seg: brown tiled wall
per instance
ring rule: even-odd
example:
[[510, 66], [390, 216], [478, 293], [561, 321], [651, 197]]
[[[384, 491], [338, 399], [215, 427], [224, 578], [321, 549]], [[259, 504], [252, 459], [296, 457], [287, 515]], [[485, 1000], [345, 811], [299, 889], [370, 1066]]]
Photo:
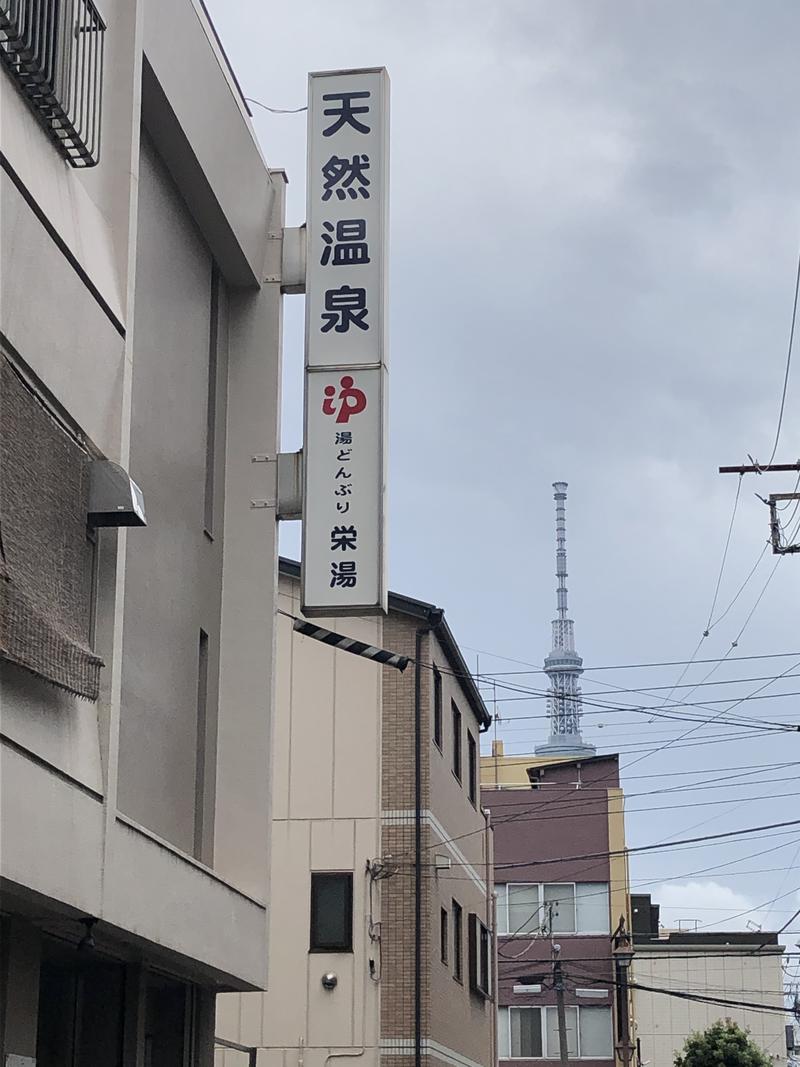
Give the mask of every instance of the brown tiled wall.
[[[412, 1038], [414, 1031], [414, 819], [409, 819], [407, 826], [384, 825], [382, 834], [383, 854], [396, 858], [399, 870], [382, 885], [382, 944], [383, 966], [381, 1009], [381, 1035], [390, 1038]], [[402, 673], [385, 669], [383, 688], [382, 805], [384, 812], [397, 811], [412, 812], [415, 806], [414, 775], [414, 665]], [[411, 622], [390, 617], [384, 621], [383, 646], [412, 658], [415, 654], [415, 628]], [[431, 689], [430, 671], [422, 674], [422, 809], [429, 805], [428, 707]], [[428, 966], [422, 968], [423, 1036], [428, 1035]], [[423, 879], [423, 946], [428, 940], [427, 919], [428, 915], [427, 886]], [[429, 660], [429, 640], [423, 640], [423, 660]], [[407, 1057], [386, 1057], [396, 1067]], [[428, 829], [423, 825], [423, 848], [428, 845]]]
[[[382, 831], [382, 853], [394, 857], [398, 872], [382, 882], [382, 943], [381, 1038], [414, 1041], [414, 694], [415, 672], [413, 664], [402, 674], [386, 669], [383, 678], [382, 757], [382, 811], [407, 813], [401, 826], [386, 819]], [[450, 854], [426, 822], [422, 829], [423, 859], [422, 900], [422, 1035], [476, 1062], [490, 1064], [490, 1005], [468, 989], [467, 923], [470, 911], [485, 919], [486, 899], [454, 857], [452, 871], [434, 872], [433, 863], [437, 853]], [[441, 753], [432, 742], [433, 673], [425, 667], [421, 676], [421, 729], [422, 809], [431, 812], [448, 833], [459, 839], [459, 846], [479, 873], [485, 873], [483, 816], [468, 800], [466, 729], [478, 740], [478, 726], [462, 688], [445, 659], [437, 640], [426, 636], [422, 649], [422, 663], [439, 665], [444, 679], [443, 720], [444, 745]], [[447, 963], [441, 962], [439, 948], [440, 907], [450, 908], [454, 896], [464, 908], [463, 966], [464, 984], [454, 980], [451, 954]], [[385, 648], [414, 658], [416, 619], [392, 614], [384, 621], [383, 642]], [[463, 781], [459, 785], [452, 773], [451, 699], [455, 699], [463, 717]], [[383, 1067], [411, 1067], [414, 1055], [382, 1056]], [[425, 1055], [422, 1060], [441, 1067], [437, 1057]]]

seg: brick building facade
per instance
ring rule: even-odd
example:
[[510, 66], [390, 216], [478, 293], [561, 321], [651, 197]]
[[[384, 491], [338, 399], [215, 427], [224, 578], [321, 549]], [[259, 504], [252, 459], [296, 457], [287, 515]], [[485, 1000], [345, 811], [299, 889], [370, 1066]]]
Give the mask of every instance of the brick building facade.
[[[491, 720], [441, 611], [430, 604], [390, 593], [387, 618], [315, 620], [316, 624], [410, 658], [404, 673], [296, 633], [292, 622], [300, 616], [299, 565], [283, 560], [281, 564], [273, 808], [271, 951], [274, 964], [267, 993], [223, 997], [217, 1016], [217, 1037], [255, 1052], [260, 1067], [302, 1062], [308, 1067], [323, 1067], [333, 1057], [357, 1057], [365, 1067], [493, 1067], [495, 1061], [492, 945], [491, 829], [480, 805], [479, 740]], [[317, 888], [327, 878], [346, 886], [340, 939], [316, 940]], [[220, 1048], [217, 1067], [245, 1067], [244, 1052]], [[417, 867], [417, 750], [419, 754], [419, 863]]]

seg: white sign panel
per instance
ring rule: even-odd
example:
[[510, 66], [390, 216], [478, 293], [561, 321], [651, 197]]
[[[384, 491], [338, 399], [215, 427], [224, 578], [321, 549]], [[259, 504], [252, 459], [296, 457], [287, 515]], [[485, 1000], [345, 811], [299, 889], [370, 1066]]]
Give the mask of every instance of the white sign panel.
[[385, 495], [386, 285], [388, 182], [388, 76], [383, 68], [315, 74], [309, 76], [306, 307], [306, 387], [302, 572], [303, 610], [306, 615], [353, 615], [387, 611], [384, 550]]
[[378, 365], [385, 360], [386, 249], [388, 200], [388, 75], [384, 69], [309, 75], [307, 210], [306, 366]]
[[382, 434], [385, 375], [383, 368], [308, 372], [306, 383], [306, 429], [305, 504], [303, 522], [303, 613], [309, 615], [369, 614], [385, 610], [385, 583], [383, 571], [384, 465]]

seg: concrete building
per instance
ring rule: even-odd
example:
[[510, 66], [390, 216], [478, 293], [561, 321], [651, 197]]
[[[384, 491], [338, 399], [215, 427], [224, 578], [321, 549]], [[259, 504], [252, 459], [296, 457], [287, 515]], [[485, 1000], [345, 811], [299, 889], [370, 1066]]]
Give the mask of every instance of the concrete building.
[[[174, 1067], [211, 1062], [215, 992], [264, 988], [267, 974], [272, 649], [277, 564], [273, 458], [277, 449], [281, 318], [280, 255], [285, 176], [267, 167], [256, 143], [248, 110], [200, 0], [104, 0], [102, 20], [90, 0], [17, 3], [0, 2], [2, 197], [2, 410], [0, 441], [0, 692], [2, 775], [2, 942], [0, 1022], [3, 1063], [21, 1067]], [[112, 527], [140, 521], [127, 474], [142, 490], [147, 526]]]
[[[659, 908], [646, 893], [632, 896], [633, 926], [635, 952], [633, 970], [636, 1035], [640, 1043], [642, 1061], [653, 1067], [672, 1067], [675, 1054], [692, 1032], [704, 1030], [718, 1020], [730, 1019], [749, 1031], [752, 1040], [776, 1063], [787, 1062], [786, 1024], [791, 1022], [791, 1015], [782, 1012], [784, 1001], [782, 958], [784, 950], [775, 933], [756, 931], [736, 932], [665, 930], [659, 924]], [[774, 1012], [741, 1006], [736, 1003], [773, 1006]]]
[[623, 805], [617, 755], [549, 758], [537, 756], [504, 756], [501, 742], [494, 742], [492, 755], [481, 758], [482, 803], [491, 813], [495, 847], [495, 885], [497, 901], [498, 1035], [500, 1061], [525, 1060], [531, 1065], [560, 1058], [553, 959], [556, 944], [564, 977], [569, 1057], [599, 1067], [624, 1062], [624, 1026], [619, 1026], [624, 1008], [630, 1024], [630, 1000], [618, 992], [619, 975], [614, 958], [613, 934], [623, 917], [630, 929], [627, 857], [625, 850]]
[[[446, 1064], [452, 1067], [488, 1067], [494, 1063], [491, 957], [491, 835], [479, 799], [479, 739], [490, 718], [441, 611], [426, 603], [390, 593], [388, 617], [314, 622], [347, 636], [419, 660], [402, 673], [297, 633], [292, 620], [300, 617], [299, 567], [282, 560], [278, 628], [278, 686], [274, 751], [272, 867], [283, 876], [274, 886], [270, 920], [272, 974], [269, 993], [221, 997], [218, 1004], [217, 1038], [251, 1050], [259, 1067], [322, 1067], [341, 1058], [387, 1067]], [[421, 864], [416, 867], [415, 682], [419, 684]], [[219, 1051], [218, 1067], [244, 1067], [248, 1052]], [[417, 927], [420, 939], [418, 986], [415, 945]], [[418, 928], [415, 870], [420, 870]]]

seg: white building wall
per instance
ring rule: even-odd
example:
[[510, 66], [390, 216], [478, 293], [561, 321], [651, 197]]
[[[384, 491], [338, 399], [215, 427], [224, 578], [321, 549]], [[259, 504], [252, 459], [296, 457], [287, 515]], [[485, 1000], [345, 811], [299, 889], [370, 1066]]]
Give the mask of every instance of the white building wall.
[[[0, 866], [6, 912], [36, 920], [32, 946], [43, 930], [74, 931], [80, 916], [96, 917], [96, 942], [205, 988], [263, 988], [267, 977], [266, 931], [269, 888], [270, 756], [277, 534], [274, 508], [253, 508], [251, 500], [275, 500], [275, 463], [253, 463], [255, 454], [275, 454], [278, 448], [281, 327], [280, 265], [285, 174], [267, 168], [243, 102], [200, 3], [190, 0], [103, 0], [106, 29], [101, 162], [90, 170], [72, 169], [51, 142], [4, 68], [0, 70], [0, 253], [2, 349], [93, 454], [131, 468], [135, 443], [157, 438], [164, 444], [141, 487], [154, 504], [147, 530], [99, 531], [95, 645], [105, 664], [97, 703], [78, 699], [0, 659], [0, 755], [3, 794]], [[226, 414], [219, 427], [216, 491], [220, 521], [214, 539], [203, 535], [201, 506], [166, 518], [154, 499], [181, 492], [201, 501], [202, 477], [182, 469], [174, 446], [177, 416], [192, 422], [194, 459], [202, 466], [209, 348], [202, 330], [210, 313], [207, 277], [212, 259], [224, 285], [226, 314], [218, 372], [226, 375]], [[203, 612], [213, 616], [216, 719], [209, 759], [211, 842], [202, 855], [191, 844], [197, 762], [197, 647]], [[142, 587], [189, 538], [212, 561], [199, 580]], [[156, 198], [182, 245], [150, 241], [149, 277], [137, 277], [141, 214], [152, 225]], [[179, 652], [165, 625], [167, 618], [187, 663], [180, 694], [168, 693], [154, 673]], [[158, 760], [146, 714], [181, 737], [180, 757]], [[36, 1032], [35, 990], [15, 1039], [3, 1052], [31, 1055]], [[192, 362], [192, 394], [182, 394], [174, 339], [181, 338]], [[136, 397], [137, 357], [143, 350], [154, 372], [143, 399]], [[131, 657], [124, 671], [126, 649], [159, 646], [159, 655]], [[186, 270], [185, 245], [196, 244], [197, 272]], [[163, 361], [161, 409], [151, 401]], [[38, 972], [34, 946], [26, 964]], [[130, 562], [139, 561], [135, 592]]]
[[[781, 952], [772, 950], [746, 955], [747, 947], [738, 946], [730, 950], [706, 946], [693, 948], [694, 953], [704, 952], [695, 958], [686, 958], [690, 951], [689, 947], [677, 945], [668, 951], [664, 948], [650, 950], [637, 944], [633, 968], [633, 980], [640, 984], [683, 993], [695, 993], [724, 999], [783, 1006]], [[785, 1062], [785, 1029], [786, 1016], [741, 1008], [695, 1002], [663, 994], [634, 989], [635, 1036], [641, 1040], [642, 1060], [652, 1067], [672, 1067], [674, 1056], [692, 1032], [705, 1029], [718, 1020], [729, 1018], [749, 1031], [753, 1040], [776, 1062]]]
[[[369, 937], [370, 901], [366, 863], [380, 854], [381, 667], [371, 661], [331, 648], [293, 631], [292, 617], [300, 616], [299, 581], [284, 576], [280, 577], [277, 632], [277, 689], [273, 751], [273, 820], [271, 854], [273, 877], [269, 927], [270, 976], [269, 993], [223, 994], [217, 1001], [217, 1035], [260, 1050], [258, 1067], [324, 1067], [331, 1055], [357, 1055], [364, 1067], [376, 1066], [379, 1056], [379, 984], [370, 977], [370, 959], [380, 966], [379, 947]], [[353, 953], [310, 953], [310, 871], [354, 871]], [[317, 624], [377, 646], [381, 644], [381, 619], [314, 620]], [[217, 1050], [217, 1067], [243, 1067], [243, 1053]], [[334, 992], [324, 990], [320, 977], [330, 970], [339, 977]], [[372, 889], [372, 920], [379, 921], [380, 883]]]

